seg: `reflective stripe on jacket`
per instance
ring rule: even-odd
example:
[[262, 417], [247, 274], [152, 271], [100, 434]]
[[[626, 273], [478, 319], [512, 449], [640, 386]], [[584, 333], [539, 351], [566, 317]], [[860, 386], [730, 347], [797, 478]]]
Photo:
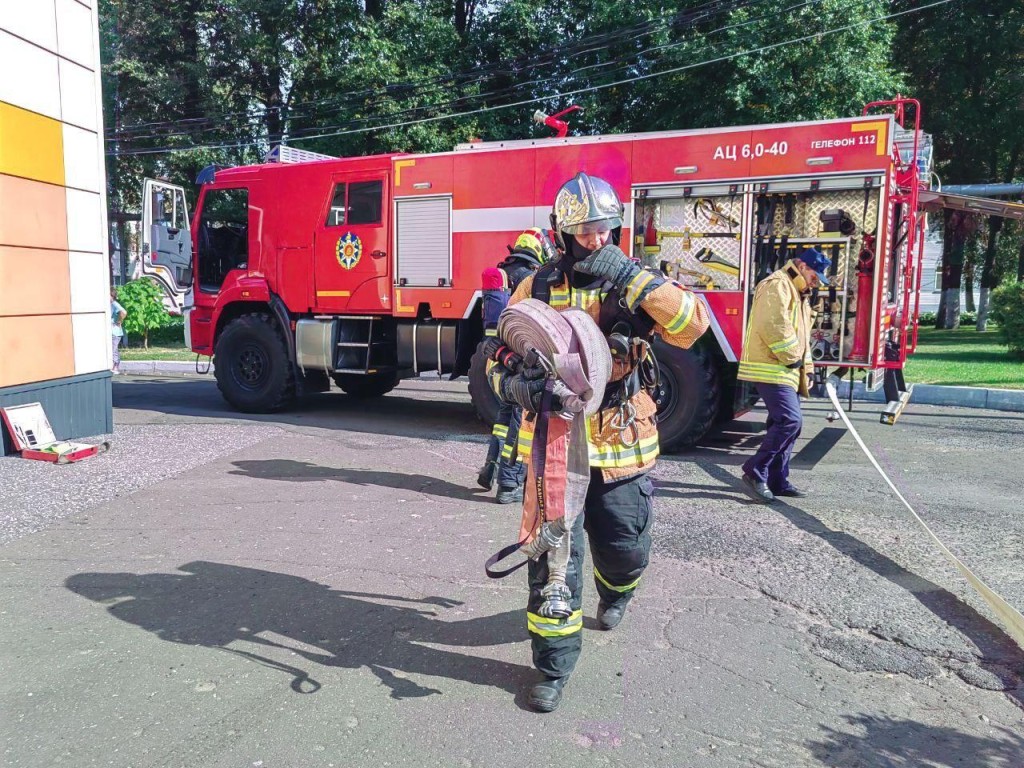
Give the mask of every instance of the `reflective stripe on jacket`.
[[737, 378], [747, 381], [791, 386], [802, 394], [807, 395], [807, 376], [813, 369], [810, 347], [811, 309], [803, 293], [806, 284], [791, 261], [758, 284], [751, 306], [749, 321]]
[[[655, 403], [645, 390], [640, 390], [629, 400], [636, 412], [633, 426], [622, 432], [616, 425], [618, 408], [608, 408], [590, 418], [587, 425], [590, 466], [601, 469], [606, 482], [622, 479], [650, 470], [659, 452]], [[647, 295], [639, 305], [655, 323], [654, 331], [667, 343], [683, 348], [690, 348], [710, 325], [710, 318], [706, 305], [694, 293], [675, 283], [667, 282]], [[601, 305], [607, 294], [600, 289], [573, 289], [566, 278], [561, 285], [551, 287], [549, 304], [560, 311], [571, 308], [584, 309], [597, 323]], [[534, 429], [534, 414], [525, 414], [519, 433], [518, 448], [521, 456], [529, 457]], [[518, 286], [509, 303], [514, 304], [532, 295], [533, 275]], [[614, 363], [611, 380], [618, 381], [630, 372], [624, 363]], [[629, 291], [634, 286], [627, 286], [627, 297], [634, 295]]]

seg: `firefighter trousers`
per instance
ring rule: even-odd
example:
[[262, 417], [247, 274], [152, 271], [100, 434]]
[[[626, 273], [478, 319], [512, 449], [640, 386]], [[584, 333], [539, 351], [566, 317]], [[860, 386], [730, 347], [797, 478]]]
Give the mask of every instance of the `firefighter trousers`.
[[592, 468], [584, 512], [576, 519], [571, 536], [571, 547], [566, 582], [571, 592], [571, 617], [561, 620], [542, 617], [537, 612], [543, 601], [541, 591], [547, 582], [546, 558], [528, 563], [529, 594], [527, 616], [535, 668], [548, 677], [566, 677], [572, 672], [582, 648], [582, 606], [583, 586], [581, 577], [584, 553], [584, 530], [587, 534], [594, 563], [595, 584], [601, 602], [610, 605], [631, 600], [649, 560], [653, 514], [653, 486], [649, 477], [643, 475], [611, 483], [603, 481], [601, 470]]
[[743, 466], [743, 471], [757, 480], [765, 482], [774, 493], [789, 488], [789, 466], [793, 448], [802, 428], [802, 415], [798, 392], [789, 385], [761, 383], [757, 382], [756, 388], [767, 409], [768, 415], [766, 434], [756, 453]]
[[486, 464], [496, 463], [498, 484], [501, 488], [514, 488], [523, 484], [527, 470], [518, 453], [518, 438], [521, 421], [521, 409], [515, 406], [501, 403], [488, 445]]

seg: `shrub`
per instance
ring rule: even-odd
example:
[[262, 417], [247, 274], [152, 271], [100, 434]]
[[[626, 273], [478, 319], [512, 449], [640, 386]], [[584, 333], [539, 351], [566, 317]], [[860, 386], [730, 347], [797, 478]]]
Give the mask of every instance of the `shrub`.
[[180, 315], [173, 315], [168, 317], [168, 322], [164, 325], [151, 331], [149, 335], [149, 340], [151, 344], [162, 346], [184, 346], [184, 318]]
[[[936, 313], [932, 312], [920, 312], [918, 321], [920, 326], [934, 326], [936, 319]], [[970, 325], [976, 323], [976, 312], [960, 311], [959, 320], [961, 325]]]
[[150, 332], [167, 324], [171, 318], [162, 304], [163, 291], [151, 280], [139, 279], [130, 282], [120, 287], [117, 292], [118, 300], [127, 313], [122, 325], [127, 336], [141, 337], [144, 348], [148, 348], [149, 336]]
[[996, 324], [1001, 343], [1008, 347], [1012, 355], [1019, 357], [1024, 357], [1024, 282], [1005, 283], [993, 291], [990, 298], [991, 306], [991, 317]]

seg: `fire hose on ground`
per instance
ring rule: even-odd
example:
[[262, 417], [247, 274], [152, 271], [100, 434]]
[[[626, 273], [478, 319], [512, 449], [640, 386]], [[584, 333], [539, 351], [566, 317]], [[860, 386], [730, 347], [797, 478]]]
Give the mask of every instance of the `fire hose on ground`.
[[[526, 487], [519, 540], [490, 557], [485, 567], [488, 577], [502, 578], [528, 562], [546, 556], [548, 576], [539, 613], [549, 618], [565, 618], [571, 615], [570, 592], [566, 584], [572, 525], [583, 509], [590, 477], [586, 420], [599, 410], [611, 372], [612, 360], [606, 339], [592, 318], [585, 311], [572, 309], [561, 312], [536, 299], [527, 299], [506, 309], [499, 320], [499, 335], [506, 345], [524, 359], [535, 358], [548, 371], [543, 401], [549, 404], [555, 395], [561, 400], [562, 410], [556, 414], [543, 407], [536, 417], [530, 461], [532, 471]], [[528, 558], [512, 568], [496, 572], [493, 566], [516, 551], [520, 551]]]
[[830, 378], [825, 387], [832, 406], [842, 419], [846, 427], [874, 468], [883, 478], [917, 523], [940, 551], [960, 572], [999, 618], [1007, 632], [1020, 647], [1024, 650], [1024, 616], [981, 580], [948, 549], [931, 530], [889, 478], [870, 451], [842, 408], [839, 402], [836, 389], [836, 382]]

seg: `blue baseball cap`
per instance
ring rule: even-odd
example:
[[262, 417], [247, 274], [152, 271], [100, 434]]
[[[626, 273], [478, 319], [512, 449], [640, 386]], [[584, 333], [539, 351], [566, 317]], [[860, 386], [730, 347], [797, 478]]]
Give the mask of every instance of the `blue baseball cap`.
[[833, 262], [820, 251], [814, 248], [806, 248], [795, 257], [802, 262], [817, 274], [823, 285], [829, 285], [829, 279], [826, 273]]

